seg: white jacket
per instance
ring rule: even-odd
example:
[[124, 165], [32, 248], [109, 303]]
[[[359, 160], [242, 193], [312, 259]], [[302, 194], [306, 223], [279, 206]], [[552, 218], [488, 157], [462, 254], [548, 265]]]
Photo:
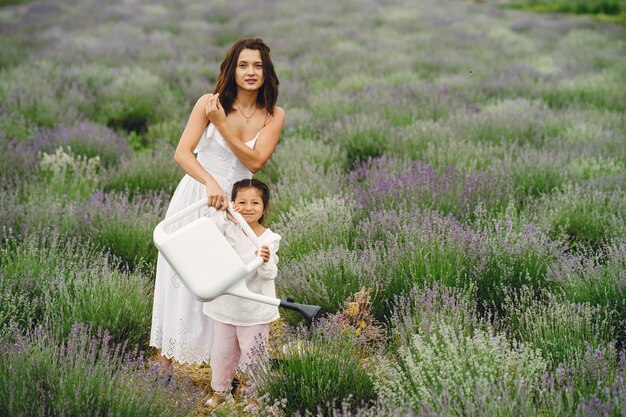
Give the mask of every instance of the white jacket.
[[[230, 295], [222, 295], [212, 301], [204, 303], [203, 313], [216, 320], [228, 324], [240, 326], [248, 326], [269, 323], [279, 318], [278, 307]], [[267, 228], [259, 238], [261, 245], [269, 245], [270, 257], [269, 262], [264, 262], [258, 269], [246, 277], [246, 283], [249, 290], [253, 292], [275, 298], [276, 294], [274, 282], [277, 275], [277, 264], [279, 259], [277, 253], [281, 236]], [[250, 262], [255, 258], [256, 247], [246, 236], [238, 225], [227, 219], [224, 211], [210, 218], [224, 234], [228, 241], [246, 264]]]

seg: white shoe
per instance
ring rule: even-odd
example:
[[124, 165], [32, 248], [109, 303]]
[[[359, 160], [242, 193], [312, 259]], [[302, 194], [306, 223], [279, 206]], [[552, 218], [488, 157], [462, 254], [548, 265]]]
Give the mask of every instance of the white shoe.
[[[213, 408], [225, 403], [234, 403], [234, 399], [231, 393], [227, 394], [229, 395], [223, 396], [218, 395], [220, 394], [215, 394], [203, 404], [207, 407], [211, 407]], [[216, 400], [214, 396], [217, 396], [221, 398], [220, 400]]]

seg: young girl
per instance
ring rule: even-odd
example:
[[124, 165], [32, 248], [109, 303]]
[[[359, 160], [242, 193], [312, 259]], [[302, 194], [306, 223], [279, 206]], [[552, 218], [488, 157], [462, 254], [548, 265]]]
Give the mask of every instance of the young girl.
[[[204, 304], [203, 312], [214, 320], [214, 337], [211, 356], [212, 377], [211, 384], [214, 394], [205, 404], [209, 406], [215, 406], [230, 398], [231, 383], [241, 359], [244, 371], [256, 360], [267, 358], [267, 347], [269, 331], [269, 323], [279, 318], [278, 307], [229, 295], [224, 295]], [[268, 207], [270, 195], [267, 185], [256, 179], [237, 181], [232, 190], [234, 208], [243, 217], [260, 241], [262, 247], [259, 255], [263, 258], [264, 262], [257, 270], [246, 277], [246, 283], [250, 291], [272, 297], [276, 297], [274, 282], [277, 272], [278, 257], [277, 253], [281, 236], [263, 226], [264, 216]], [[254, 245], [227, 214], [220, 212], [212, 219], [245, 263], [252, 261], [257, 252]]]

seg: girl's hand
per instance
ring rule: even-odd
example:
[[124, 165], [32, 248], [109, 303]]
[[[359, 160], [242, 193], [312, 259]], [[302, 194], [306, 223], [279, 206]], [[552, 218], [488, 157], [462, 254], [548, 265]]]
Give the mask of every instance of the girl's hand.
[[208, 201], [208, 206], [216, 208], [218, 210], [226, 210], [228, 203], [228, 197], [221, 187], [215, 182], [206, 184], [207, 197]]
[[268, 246], [266, 245], [262, 245], [261, 248], [260, 255], [258, 250], [255, 254], [257, 254], [263, 258], [264, 262], [268, 262], [270, 258], [270, 251]]
[[222, 125], [226, 120], [226, 115], [224, 110], [219, 100], [219, 94], [211, 95], [205, 107], [205, 113], [210, 122], [217, 127]]

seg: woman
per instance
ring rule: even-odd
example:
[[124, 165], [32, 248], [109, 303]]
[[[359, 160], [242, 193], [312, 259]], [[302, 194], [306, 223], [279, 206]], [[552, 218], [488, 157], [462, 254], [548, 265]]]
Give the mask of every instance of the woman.
[[[270, 49], [260, 38], [239, 40], [231, 47], [222, 63], [214, 94], [206, 94], [199, 98], [194, 107], [176, 149], [174, 159], [186, 173], [175, 191], [166, 214], [166, 218], [207, 196], [209, 206], [195, 215], [188, 216], [174, 227], [179, 227], [190, 222], [199, 216], [212, 216], [219, 210], [225, 210], [230, 199], [225, 190], [230, 190], [235, 182], [249, 178], [263, 167], [274, 151], [284, 125], [285, 112], [275, 105], [278, 95], [278, 80], [269, 54]], [[202, 313], [203, 303], [195, 299], [188, 291], [165, 260], [159, 255], [157, 266], [150, 345], [160, 349], [163, 366], [170, 366], [173, 359], [180, 363], [203, 363], [209, 361], [212, 347], [212, 320]]]

